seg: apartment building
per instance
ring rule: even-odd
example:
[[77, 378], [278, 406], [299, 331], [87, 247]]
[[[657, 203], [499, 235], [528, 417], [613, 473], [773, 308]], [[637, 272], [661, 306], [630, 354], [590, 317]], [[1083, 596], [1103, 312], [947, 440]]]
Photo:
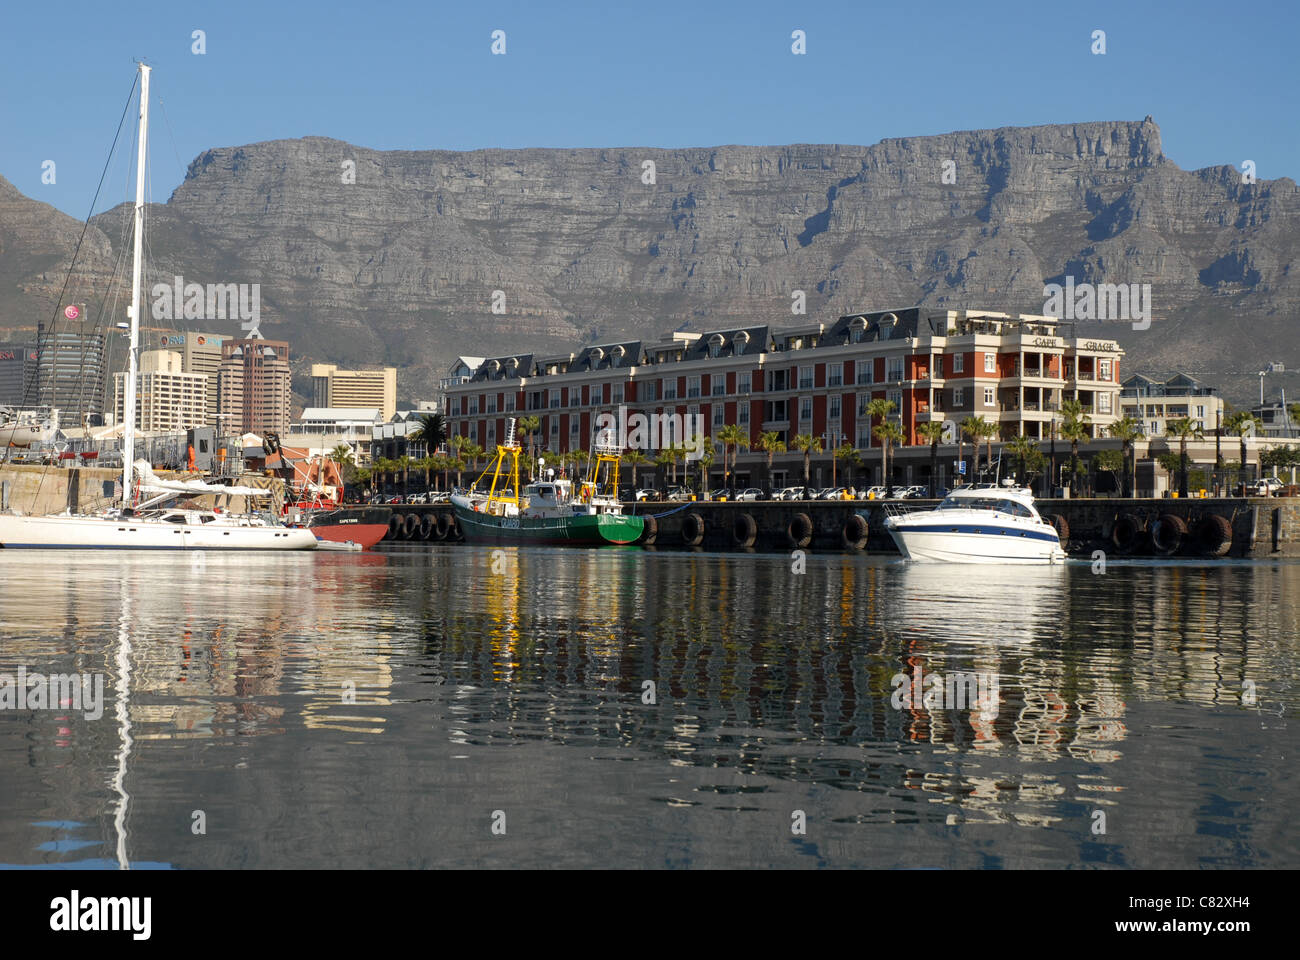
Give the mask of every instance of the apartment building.
[[[906, 448], [919, 445], [918, 426], [929, 421], [957, 423], [971, 415], [997, 423], [1001, 442], [1022, 434], [1046, 442], [1061, 419], [1061, 402], [1076, 398], [1089, 416], [1089, 434], [1100, 437], [1119, 416], [1121, 350], [1114, 340], [1075, 338], [1072, 323], [1049, 317], [974, 310], [952, 311], [912, 308], [847, 315], [829, 323], [810, 323], [777, 329], [762, 323], [699, 333], [678, 332], [652, 344], [637, 340], [587, 346], [573, 354], [545, 357], [521, 353], [485, 359], [466, 382], [447, 386], [448, 432], [465, 435], [490, 450], [503, 435], [506, 416], [538, 416], [541, 445], [554, 453], [589, 447], [597, 415], [619, 413], [699, 415], [710, 437], [728, 423], [745, 427], [752, 445], [763, 431], [775, 432], [788, 444], [798, 433], [818, 436], [828, 450], [847, 442], [864, 454], [880, 447], [865, 409], [873, 398], [893, 401]], [[738, 473], [766, 461], [766, 452], [741, 452]], [[803, 471], [799, 454], [776, 457], [781, 469]]]
[[1216, 389], [1186, 374], [1179, 373], [1162, 382], [1140, 375], [1131, 376], [1123, 382], [1120, 397], [1121, 416], [1130, 417], [1140, 424], [1144, 434], [1151, 439], [1165, 436], [1169, 421], [1187, 418], [1208, 434], [1219, 426], [1224, 410], [1224, 404]]

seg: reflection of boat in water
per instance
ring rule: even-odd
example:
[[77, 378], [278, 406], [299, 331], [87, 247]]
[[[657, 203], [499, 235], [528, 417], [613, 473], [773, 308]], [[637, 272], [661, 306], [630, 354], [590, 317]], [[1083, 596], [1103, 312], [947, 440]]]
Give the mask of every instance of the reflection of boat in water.
[[1062, 562], [1065, 558], [1057, 532], [1051, 524], [1041, 518], [1034, 506], [1032, 493], [1027, 489], [990, 486], [977, 486], [955, 489], [933, 510], [892, 514], [884, 523], [904, 557], [909, 560], [930, 562], [1013, 564], [1046, 564]]
[[31, 410], [18, 410], [8, 407], [0, 406], [0, 447], [28, 447], [52, 442], [57, 434], [58, 426], [58, 411], [50, 408], [39, 408]]
[[[624, 515], [622, 504], [617, 498], [620, 450], [609, 435], [602, 436], [595, 444], [587, 477], [580, 482], [576, 491], [568, 480], [551, 480], [534, 483], [520, 491], [518, 465], [520, 448], [515, 441], [514, 418], [508, 420], [506, 441], [497, 447], [496, 458], [466, 495], [456, 494], [450, 498], [461, 530], [468, 542], [582, 545], [630, 544], [636, 542], [645, 530], [643, 517]], [[491, 482], [486, 493], [476, 491], [477, 485], [491, 473]]]
[[995, 567], [981, 570], [978, 577], [956, 576], [949, 565], [898, 563], [893, 568], [898, 574], [898, 593], [887, 601], [888, 619], [900, 629], [921, 631], [945, 639], [974, 642], [1028, 642], [1057, 630], [1066, 614], [1070, 568], [1067, 564]]

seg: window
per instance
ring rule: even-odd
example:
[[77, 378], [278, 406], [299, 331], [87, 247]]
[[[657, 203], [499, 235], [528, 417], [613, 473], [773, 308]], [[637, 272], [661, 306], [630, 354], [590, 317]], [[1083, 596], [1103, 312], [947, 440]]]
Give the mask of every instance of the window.
[[1151, 420], [1149, 424], [1149, 435], [1154, 437], [1159, 435], [1159, 425], [1157, 420]]
[[953, 408], [958, 409], [963, 408], [965, 404], [964, 395], [964, 388], [954, 388], [953, 393]]
[[560, 390], [557, 388], [550, 391], [549, 405], [551, 409], [560, 408]]
[[812, 411], [813, 405], [811, 397], [801, 398], [800, 409], [800, 421], [810, 421], [812, 418]]
[[958, 353], [953, 355], [952, 359], [953, 359], [952, 369], [954, 373], [960, 373], [964, 372], [964, 354]]
[[615, 405], [624, 403], [624, 384], [620, 383], [617, 383], [612, 385], [612, 401]]
[[828, 373], [828, 386], [833, 387], [838, 387], [842, 385], [843, 365], [837, 362], [831, 364]]
[[701, 377], [697, 375], [687, 378], [687, 398], [698, 398], [701, 394]]
[[711, 376], [711, 395], [716, 397], [725, 395], [726, 391], [726, 374], [715, 374]]
[[751, 393], [752, 380], [751, 379], [752, 375], [748, 372], [737, 374], [737, 395], [747, 395]]
[[559, 432], [559, 421], [557, 417], [550, 417], [550, 435], [552, 439], [558, 438]]
[[838, 419], [841, 415], [841, 405], [842, 401], [839, 395], [829, 397], [828, 401], [829, 405], [828, 416], [833, 419]]
[[871, 398], [870, 393], [861, 393], [856, 395], [857, 397], [857, 415], [860, 417], [866, 414], [867, 405]]
[[889, 390], [886, 398], [894, 404], [894, 412], [893, 416], [897, 416], [901, 415], [902, 405], [902, 394], [901, 390]]
[[1100, 393], [1097, 395], [1098, 409], [1098, 413], [1109, 414], [1112, 409], [1112, 401], [1110, 393]]
[[479, 408], [477, 396], [471, 396], [469, 399], [468, 415], [473, 415], [477, 414]]
[[984, 406], [990, 406], [994, 405], [994, 388], [984, 388]]
[[485, 409], [485, 413], [492, 414], [497, 413], [497, 395], [495, 394], [487, 395]]
[[506, 395], [505, 400], [505, 412], [514, 412], [516, 408], [516, 398], [515, 394], [511, 393]]
[[872, 382], [874, 361], [870, 360], [860, 360], [855, 363], [856, 381], [856, 385], [870, 385]]
[[991, 373], [996, 372], [996, 355], [992, 353], [984, 353], [984, 371], [987, 373]]
[[675, 378], [668, 378], [662, 381], [663, 387], [663, 400], [675, 400], [677, 397], [677, 382]]
[[812, 388], [813, 384], [813, 368], [810, 366], [799, 368], [799, 389], [806, 389]]
[[1108, 381], [1111, 379], [1111, 360], [1098, 360], [1098, 379]]
[[640, 400], [645, 401], [655, 401], [657, 398], [657, 385], [655, 381], [645, 381], [641, 383], [639, 390], [640, 392]]
[[737, 415], [738, 424], [748, 426], [750, 418], [750, 406], [748, 402], [738, 404], [737, 411]]
[[886, 380], [890, 382], [899, 381], [903, 379], [903, 357], [890, 357], [887, 361], [887, 371]]
[[715, 428], [721, 428], [724, 424], [724, 416], [725, 408], [723, 404], [717, 403], [712, 405], [712, 423]]

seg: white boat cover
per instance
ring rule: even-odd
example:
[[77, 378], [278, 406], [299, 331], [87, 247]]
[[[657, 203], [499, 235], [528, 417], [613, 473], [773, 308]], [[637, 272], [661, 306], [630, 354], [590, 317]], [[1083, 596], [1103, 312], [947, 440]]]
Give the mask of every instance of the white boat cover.
[[138, 460], [135, 464], [135, 471], [139, 477], [141, 490], [161, 493], [166, 492], [181, 494], [215, 494], [251, 496], [272, 496], [275, 491], [266, 488], [242, 486], [230, 486], [209, 483], [199, 480], [170, 480], [157, 477], [148, 461]]

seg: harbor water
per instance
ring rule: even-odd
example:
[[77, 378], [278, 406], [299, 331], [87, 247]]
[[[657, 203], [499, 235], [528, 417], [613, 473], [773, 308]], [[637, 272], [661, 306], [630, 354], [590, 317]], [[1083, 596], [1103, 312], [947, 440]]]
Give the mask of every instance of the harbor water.
[[[409, 545], [364, 554], [0, 553], [0, 864], [178, 868], [471, 867], [1300, 868], [1300, 829], [1296, 828], [1300, 563], [1227, 561], [1073, 563], [1042, 568], [909, 565], [893, 557]], [[968, 679], [981, 696], [953, 701], [953, 678]], [[73, 679], [44, 698], [33, 693], [50, 676]]]

